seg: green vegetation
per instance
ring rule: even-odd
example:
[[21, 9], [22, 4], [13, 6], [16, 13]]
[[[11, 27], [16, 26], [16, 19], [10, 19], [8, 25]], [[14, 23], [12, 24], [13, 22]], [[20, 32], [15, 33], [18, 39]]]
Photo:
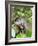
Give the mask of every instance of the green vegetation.
[[[12, 19], [16, 18], [14, 19], [19, 18], [23, 18], [29, 25], [29, 29], [26, 30], [26, 33], [22, 34], [24, 33], [18, 33], [20, 34], [16, 35], [16, 38], [22, 38], [31, 37], [32, 35], [32, 25], [31, 27], [32, 23], [32, 12], [31, 7], [25, 7], [15, 6], [14, 10], [14, 14], [15, 13], [13, 17], [15, 17]], [[19, 29], [18, 29], [14, 26], [16, 29], [14, 30], [19, 31]], [[13, 20], [14, 22], [16, 21], [14, 20]], [[12, 13], [11, 12], [11, 14], [12, 14]]]
[[15, 9], [15, 13], [16, 17], [24, 17], [28, 23], [32, 23], [32, 12], [31, 7], [20, 7], [16, 6]]
[[23, 34], [21, 33], [16, 36], [16, 38], [22, 38], [31, 37], [32, 35], [32, 30], [25, 30], [28, 31], [26, 34]]

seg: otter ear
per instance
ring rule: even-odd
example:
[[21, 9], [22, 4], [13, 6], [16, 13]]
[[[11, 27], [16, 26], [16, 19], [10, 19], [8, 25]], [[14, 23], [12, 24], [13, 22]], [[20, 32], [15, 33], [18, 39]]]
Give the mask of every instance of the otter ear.
[[19, 18], [20, 17], [16, 17], [15, 21], [17, 21]]

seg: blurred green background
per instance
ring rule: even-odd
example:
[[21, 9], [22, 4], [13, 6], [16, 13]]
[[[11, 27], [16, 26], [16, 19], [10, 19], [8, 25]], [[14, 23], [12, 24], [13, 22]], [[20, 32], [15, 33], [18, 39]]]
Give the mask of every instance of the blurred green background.
[[[17, 18], [21, 18], [19, 17], [24, 18], [24, 20], [28, 23], [29, 27], [29, 29], [25, 30], [28, 32], [23, 34], [22, 33], [17, 35], [16, 34], [16, 38], [22, 38], [31, 37], [32, 35], [32, 10], [30, 6], [23, 6], [25, 7], [21, 6], [15, 6], [13, 10], [12, 9], [11, 7], [11, 14], [12, 16], [10, 17], [14, 19], [10, 19], [15, 22], [14, 20]], [[18, 29], [14, 26], [16, 29], [14, 30], [18, 31]], [[14, 13], [13, 14], [13, 12], [14, 12]], [[14, 16], [13, 17], [13, 15], [14, 15]]]

